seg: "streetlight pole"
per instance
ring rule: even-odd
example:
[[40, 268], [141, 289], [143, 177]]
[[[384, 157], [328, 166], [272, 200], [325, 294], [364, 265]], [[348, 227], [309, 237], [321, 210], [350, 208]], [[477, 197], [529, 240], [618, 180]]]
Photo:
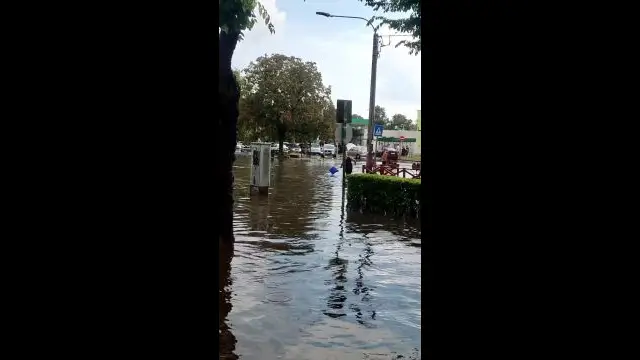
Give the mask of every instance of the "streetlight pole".
[[369, 124], [367, 142], [367, 150], [368, 148], [366, 168], [368, 169], [372, 169], [374, 165], [373, 138], [373, 127], [375, 115], [375, 104], [376, 82], [378, 52], [378, 35], [374, 28], [373, 41], [371, 75], [369, 109]]
[[377, 60], [379, 56], [378, 46], [379, 44], [379, 37], [377, 33], [377, 29], [372, 25], [370, 21], [362, 17], [346, 16], [334, 15], [324, 12], [316, 12], [317, 15], [328, 17], [330, 17], [360, 19], [366, 21], [368, 26], [371, 26], [374, 31], [373, 35], [372, 54], [371, 79], [370, 89], [369, 110], [369, 121], [367, 141], [367, 157], [366, 168], [370, 169], [374, 166], [373, 137], [373, 128], [375, 113], [375, 98], [376, 86], [377, 64]]

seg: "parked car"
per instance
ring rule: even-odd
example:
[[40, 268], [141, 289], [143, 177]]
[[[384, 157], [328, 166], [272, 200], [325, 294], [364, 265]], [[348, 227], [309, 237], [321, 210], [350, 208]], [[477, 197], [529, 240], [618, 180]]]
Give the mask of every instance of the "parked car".
[[318, 144], [312, 144], [310, 148], [309, 153], [311, 155], [322, 155], [323, 153], [322, 147]]
[[252, 151], [251, 150], [251, 146], [243, 144], [242, 142], [237, 142], [236, 149], [236, 153], [240, 152], [244, 153]]
[[387, 159], [390, 161], [397, 161], [399, 157], [399, 153], [398, 152], [395, 148], [389, 147], [385, 149], [387, 150], [388, 155]]
[[356, 160], [358, 160], [362, 158], [366, 158], [367, 154], [367, 150], [366, 146], [356, 146], [347, 151], [348, 156], [353, 158]]
[[388, 151], [388, 159], [391, 160], [397, 161], [398, 159], [399, 154], [397, 150], [393, 147], [389, 146], [383, 148], [376, 151], [376, 155], [377, 157], [381, 157], [384, 151]]
[[[279, 151], [279, 144], [277, 143], [272, 143], [270, 149], [272, 153]], [[289, 151], [289, 147], [285, 144], [283, 142], [283, 152], [286, 153]]]
[[290, 149], [291, 152], [300, 153], [302, 152], [302, 150], [300, 146], [295, 144], [292, 144], [291, 148]]
[[336, 147], [332, 144], [325, 144], [323, 148], [323, 152], [325, 156], [329, 156], [334, 157], [332, 156], [336, 155]]

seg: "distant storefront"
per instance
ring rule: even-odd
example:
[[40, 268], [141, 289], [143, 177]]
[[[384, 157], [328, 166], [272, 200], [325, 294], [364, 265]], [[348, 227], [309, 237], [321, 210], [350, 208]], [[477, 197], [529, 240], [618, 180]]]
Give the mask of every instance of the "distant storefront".
[[[412, 131], [402, 130], [392, 130], [384, 129], [382, 137], [376, 139], [374, 138], [375, 147], [378, 148], [391, 145], [401, 145], [409, 147], [411, 153], [421, 154], [421, 110], [417, 110], [417, 116], [416, 120], [417, 130]], [[352, 142], [359, 145], [366, 145], [366, 136], [368, 129], [369, 119], [352, 118], [351, 126], [355, 128], [362, 128], [364, 136], [359, 136], [356, 140], [355, 136]], [[403, 139], [401, 143], [400, 139], [401, 135]]]

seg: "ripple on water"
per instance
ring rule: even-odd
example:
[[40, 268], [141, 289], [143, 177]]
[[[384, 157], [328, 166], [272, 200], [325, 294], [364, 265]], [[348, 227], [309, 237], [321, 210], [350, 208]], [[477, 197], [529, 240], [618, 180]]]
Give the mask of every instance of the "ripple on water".
[[343, 213], [341, 178], [327, 176], [331, 161], [290, 159], [273, 166], [269, 196], [249, 196], [248, 187], [249, 171], [248, 156], [236, 160], [235, 175], [234, 229], [236, 236], [235, 252], [231, 264], [230, 284], [225, 289], [229, 292], [227, 308], [231, 311], [223, 315], [229, 328], [221, 338], [226, 348], [244, 360], [261, 359], [419, 359], [420, 339], [420, 231], [419, 224], [367, 214]]

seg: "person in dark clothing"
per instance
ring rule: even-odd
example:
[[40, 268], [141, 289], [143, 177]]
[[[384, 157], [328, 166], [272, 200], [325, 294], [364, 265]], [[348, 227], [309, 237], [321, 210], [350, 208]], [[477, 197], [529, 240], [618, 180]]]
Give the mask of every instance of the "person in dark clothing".
[[356, 161], [352, 160], [348, 155], [346, 159], [345, 158], [344, 170], [347, 175], [352, 173], [353, 168], [353, 164], [355, 164], [355, 162]]

